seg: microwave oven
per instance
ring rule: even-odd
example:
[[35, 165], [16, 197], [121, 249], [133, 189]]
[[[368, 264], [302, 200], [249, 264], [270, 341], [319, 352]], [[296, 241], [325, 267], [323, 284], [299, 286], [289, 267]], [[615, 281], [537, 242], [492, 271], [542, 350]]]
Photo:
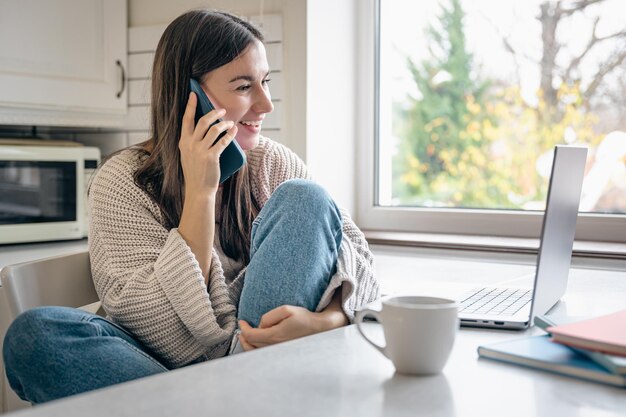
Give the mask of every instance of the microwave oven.
[[100, 152], [98, 148], [81, 146], [73, 142], [49, 142], [18, 140], [0, 141], [0, 244], [4, 244], [79, 239], [86, 237], [88, 232], [87, 203], [87, 189], [90, 179], [100, 162]]

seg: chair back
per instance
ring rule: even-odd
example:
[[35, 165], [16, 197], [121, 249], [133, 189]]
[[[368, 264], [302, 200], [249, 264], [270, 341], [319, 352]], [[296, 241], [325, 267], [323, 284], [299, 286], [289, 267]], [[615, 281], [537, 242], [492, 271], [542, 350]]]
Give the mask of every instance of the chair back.
[[92, 280], [89, 256], [87, 251], [53, 257], [6, 266], [0, 272], [0, 278], [6, 297], [8, 307], [14, 317], [27, 310], [35, 307], [48, 305], [74, 307], [81, 307], [98, 301], [98, 297]]

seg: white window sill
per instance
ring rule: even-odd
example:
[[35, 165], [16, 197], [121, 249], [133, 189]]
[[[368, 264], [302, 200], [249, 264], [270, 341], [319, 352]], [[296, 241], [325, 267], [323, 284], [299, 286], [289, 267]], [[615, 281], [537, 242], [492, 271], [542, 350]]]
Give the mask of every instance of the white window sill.
[[[363, 230], [366, 238], [370, 244], [429, 248], [452, 249], [527, 254], [534, 254], [538, 253], [539, 239], [468, 235], [439, 234], [396, 232], [373, 230]], [[626, 243], [587, 241], [574, 241], [573, 257], [581, 257], [626, 260]]]

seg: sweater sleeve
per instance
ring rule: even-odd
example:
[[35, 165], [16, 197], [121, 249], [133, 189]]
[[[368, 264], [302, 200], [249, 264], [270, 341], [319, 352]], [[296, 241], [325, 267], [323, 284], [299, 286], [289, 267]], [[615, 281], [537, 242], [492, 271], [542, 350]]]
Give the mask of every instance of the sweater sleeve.
[[[337, 271], [333, 276], [317, 307], [316, 311], [321, 311], [329, 304], [336, 289], [341, 287], [342, 295], [342, 306], [351, 323], [354, 319], [355, 311], [380, 297], [379, 283], [374, 274], [373, 256], [363, 234], [353, 221], [347, 210], [341, 208], [343, 238], [339, 250], [337, 264]], [[253, 191], [264, 204], [279, 185], [285, 181], [295, 178], [312, 179], [305, 164], [297, 155], [286, 147], [266, 138], [250, 157], [249, 162], [254, 170], [263, 175], [256, 175], [255, 178], [266, 178], [266, 181], [259, 181], [253, 185]]]
[[92, 182], [89, 195], [90, 211], [90, 227], [89, 246], [92, 274], [97, 291], [109, 318], [127, 329], [169, 368], [179, 367], [199, 358], [209, 359], [224, 355], [236, 325], [235, 309], [230, 299], [217, 254], [213, 252], [208, 289], [205, 284], [200, 267], [188, 245], [176, 229], [167, 230], [162, 224], [160, 211], [147, 195], [134, 184], [131, 165], [125, 159], [129, 155], [123, 153], [108, 161], [100, 170]]

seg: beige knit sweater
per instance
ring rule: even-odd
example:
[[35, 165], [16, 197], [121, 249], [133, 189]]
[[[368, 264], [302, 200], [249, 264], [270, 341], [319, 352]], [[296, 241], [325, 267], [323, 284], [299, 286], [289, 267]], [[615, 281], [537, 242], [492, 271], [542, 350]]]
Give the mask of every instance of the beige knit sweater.
[[[89, 247], [93, 280], [108, 317], [131, 332], [168, 367], [176, 368], [197, 360], [208, 360], [225, 355], [236, 326], [236, 311], [245, 275], [245, 268], [240, 269], [233, 280], [225, 280], [222, 264], [227, 261], [221, 251], [213, 250], [208, 289], [194, 255], [176, 228], [168, 230], [164, 225], [164, 219], [158, 207], [147, 194], [135, 185], [133, 175], [140, 164], [140, 156], [136, 151], [126, 150], [110, 159], [101, 167], [92, 181], [89, 195], [90, 217]], [[379, 285], [373, 274], [373, 258], [363, 235], [346, 212], [342, 210], [344, 236], [339, 252], [336, 271], [317, 308], [317, 312], [327, 306], [335, 289], [342, 286], [343, 310], [353, 320], [355, 310], [379, 297]], [[262, 137], [258, 146], [246, 154], [252, 180], [252, 192], [261, 206], [265, 204], [276, 187], [288, 179], [309, 177], [304, 163], [286, 147]]]

